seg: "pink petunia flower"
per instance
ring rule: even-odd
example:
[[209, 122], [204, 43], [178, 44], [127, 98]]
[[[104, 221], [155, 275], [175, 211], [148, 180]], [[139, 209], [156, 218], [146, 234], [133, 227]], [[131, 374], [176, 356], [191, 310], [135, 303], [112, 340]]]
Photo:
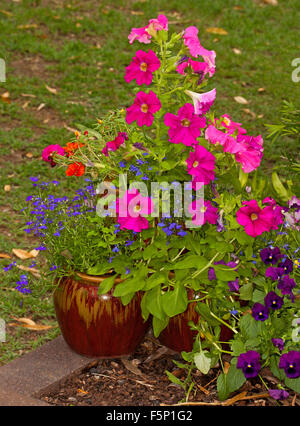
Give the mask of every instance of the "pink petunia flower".
[[42, 159], [45, 161], [50, 163], [51, 167], [54, 167], [56, 164], [53, 159], [53, 155], [56, 154], [63, 156], [65, 155], [65, 151], [60, 145], [56, 144], [53, 144], [48, 146], [43, 150], [42, 155]]
[[136, 232], [140, 232], [144, 229], [148, 229], [149, 223], [145, 216], [149, 216], [153, 212], [154, 208], [153, 202], [151, 198], [142, 196], [137, 189], [130, 189], [132, 190], [127, 190], [123, 197], [117, 199], [116, 203], [117, 223], [120, 224], [120, 229], [132, 230]]
[[196, 145], [194, 153], [192, 151], [186, 161], [187, 165], [187, 170], [189, 174], [193, 176], [192, 187], [195, 189], [197, 182], [199, 187], [207, 184], [215, 178], [215, 172], [214, 174], [215, 164], [215, 158], [213, 154], [209, 152], [206, 148], [200, 145]]
[[275, 230], [279, 228], [277, 227], [282, 224], [284, 221], [284, 216], [282, 212], [282, 208], [279, 204], [278, 206], [276, 202], [273, 198], [268, 197], [263, 200], [263, 204], [265, 204], [272, 207], [273, 213], [273, 223], [271, 229]]
[[240, 123], [234, 122], [228, 114], [225, 114], [220, 117], [221, 125], [227, 129], [227, 133], [232, 134], [237, 130], [237, 133], [240, 134], [246, 134], [247, 132], [247, 130], [241, 127], [243, 125]]
[[245, 228], [245, 232], [249, 235], [253, 237], [259, 236], [264, 232], [268, 232], [272, 229], [274, 218], [273, 210], [271, 206], [264, 207], [263, 209], [260, 208], [256, 200], [252, 200], [248, 201], [243, 201], [244, 206], [240, 208], [237, 212], [237, 222]]
[[204, 199], [197, 199], [199, 200], [194, 200], [188, 207], [189, 212], [193, 215], [192, 218], [192, 223], [197, 226], [201, 226], [205, 224], [207, 222], [211, 224], [216, 224], [218, 217], [218, 211], [217, 207], [213, 207], [213, 206], [210, 201], [204, 201]]
[[237, 162], [241, 163], [242, 169], [245, 173], [249, 173], [256, 169], [260, 165], [263, 155], [263, 140], [261, 135], [254, 137], [246, 135], [241, 135], [241, 134], [237, 136], [237, 141], [240, 146], [240, 150], [235, 154], [235, 158]]
[[177, 66], [176, 70], [179, 74], [184, 75], [186, 75], [186, 72], [187, 68], [190, 68], [194, 74], [199, 74], [200, 78], [200, 81], [204, 78], [207, 73], [209, 73], [209, 67], [207, 63], [203, 62], [195, 61], [190, 58], [189, 58], [185, 61], [181, 61]]
[[154, 72], [159, 69], [160, 65], [160, 61], [154, 52], [150, 49], [148, 53], [141, 50], [136, 51], [136, 56], [131, 59], [133, 59], [130, 65], [126, 68], [125, 81], [128, 83], [133, 80], [136, 79], [137, 84], [140, 85], [144, 84], [149, 85], [152, 83], [153, 75]]
[[126, 141], [124, 140], [128, 140], [128, 136], [126, 132], [119, 132], [117, 136], [114, 140], [107, 142], [105, 146], [102, 151], [102, 153], [106, 156], [108, 156], [108, 152], [111, 151], [115, 151]]
[[189, 95], [192, 99], [194, 106], [194, 111], [196, 115], [204, 115], [210, 109], [216, 98], [216, 89], [212, 89], [211, 91], [203, 93], [197, 93], [192, 91], [186, 90], [185, 89], [185, 93]]
[[215, 51], [210, 51], [204, 48], [200, 43], [198, 37], [198, 30], [195, 26], [191, 26], [185, 29], [183, 36], [184, 43], [188, 48], [191, 56], [195, 57], [202, 56], [205, 62], [208, 66], [208, 71], [210, 78], [215, 72], [215, 59], [216, 55]]
[[129, 124], [133, 122], [133, 121], [137, 121], [138, 126], [142, 126], [146, 125], [148, 127], [152, 125], [154, 117], [154, 113], [158, 111], [161, 107], [161, 102], [153, 91], [150, 91], [148, 94], [140, 90], [137, 94], [133, 104], [127, 109], [126, 122]]
[[170, 113], [166, 113], [165, 117], [164, 122], [167, 127], [170, 127], [169, 132], [169, 141], [176, 144], [181, 143], [187, 146], [191, 146], [198, 143], [196, 139], [198, 137], [201, 135], [201, 128], [204, 128], [206, 124], [206, 120], [205, 117], [200, 117], [195, 114], [193, 105], [187, 102], [184, 106], [179, 109], [176, 115]]
[[157, 31], [159, 31], [163, 30], [168, 31], [168, 21], [165, 15], [160, 14], [157, 19], [150, 19], [148, 24], [146, 27], [136, 28], [132, 28], [131, 32], [128, 37], [130, 44], [131, 44], [136, 40], [137, 40], [141, 43], [147, 44], [151, 43], [151, 40], [152, 36], [155, 36]]
[[217, 129], [214, 125], [210, 124], [207, 128], [205, 132], [205, 139], [206, 139], [213, 144], [218, 144], [222, 145], [223, 149], [224, 152], [228, 152], [229, 153], [234, 154], [241, 151], [246, 148], [237, 143], [236, 139], [233, 136], [223, 132], [222, 131]]

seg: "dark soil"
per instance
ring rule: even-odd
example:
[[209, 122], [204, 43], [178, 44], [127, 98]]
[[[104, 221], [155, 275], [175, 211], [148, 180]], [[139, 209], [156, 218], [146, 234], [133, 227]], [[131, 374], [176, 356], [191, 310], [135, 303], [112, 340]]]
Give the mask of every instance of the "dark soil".
[[[182, 404], [187, 405], [198, 405], [269, 406], [283, 405], [290, 406], [300, 406], [300, 396], [291, 391], [288, 399], [278, 402], [271, 398], [258, 379], [247, 381], [243, 387], [226, 401], [220, 402], [217, 395], [216, 383], [220, 368], [213, 368], [208, 375], [204, 375], [199, 371], [193, 373], [194, 387], [189, 397], [189, 402], [185, 402], [185, 393], [181, 386], [170, 382], [165, 372], [169, 371], [179, 379], [184, 380], [186, 376], [186, 370], [177, 367], [173, 360], [182, 361], [181, 356], [159, 344], [152, 336], [147, 336], [134, 354], [127, 358], [107, 359], [97, 361], [91, 366], [77, 376], [67, 378], [58, 390], [42, 394], [40, 398], [50, 404], [58, 406], [157, 406]], [[263, 371], [262, 376], [270, 389], [276, 389], [277, 380], [267, 371]]]

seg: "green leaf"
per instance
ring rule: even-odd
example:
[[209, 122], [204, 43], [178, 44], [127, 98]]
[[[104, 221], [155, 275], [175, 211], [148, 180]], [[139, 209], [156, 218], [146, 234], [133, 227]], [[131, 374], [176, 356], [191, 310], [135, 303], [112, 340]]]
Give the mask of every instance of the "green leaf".
[[161, 319], [154, 316], [153, 315], [152, 323], [154, 336], [157, 338], [163, 330], [167, 327], [169, 320], [168, 316]]
[[238, 275], [237, 271], [233, 269], [226, 265], [218, 264], [220, 265], [214, 265], [214, 268], [217, 279], [221, 281], [234, 281]]
[[289, 194], [285, 187], [283, 185], [278, 176], [276, 172], [273, 172], [272, 175], [272, 183], [275, 190], [281, 199], [286, 202], [290, 199]]
[[231, 343], [231, 347], [234, 356], [238, 356], [242, 353], [246, 352], [245, 344], [241, 341], [240, 340], [236, 340]]
[[102, 264], [99, 263], [92, 267], [91, 267], [87, 270], [87, 274], [92, 275], [103, 275], [110, 271], [112, 268], [110, 264]]
[[259, 330], [258, 327], [256, 320], [249, 314], [243, 315], [239, 322], [239, 325], [242, 336], [243, 335], [248, 339], [252, 338], [256, 338], [258, 335]]
[[285, 385], [296, 392], [300, 394], [300, 377], [295, 379], [288, 378], [286, 377], [284, 381]]
[[170, 265], [169, 266], [168, 264], [166, 269], [170, 270], [175, 269], [191, 269], [189, 268], [201, 269], [207, 265], [208, 261], [203, 257], [196, 255], [189, 255], [191, 256], [187, 256], [182, 260]]
[[226, 400], [228, 398], [229, 394], [227, 386], [226, 374], [222, 373], [218, 376], [217, 381], [217, 389], [219, 400], [222, 401]]
[[196, 310], [200, 315], [209, 325], [214, 326], [218, 325], [221, 323], [211, 315], [211, 312], [209, 307], [206, 303], [202, 302], [198, 302], [196, 308]]
[[145, 303], [145, 305], [149, 312], [155, 317], [161, 320], [165, 319], [165, 314], [163, 309], [162, 306], [162, 297], [161, 286], [159, 285], [147, 292], [145, 298], [146, 298]]
[[112, 276], [107, 278], [102, 281], [99, 286], [98, 291], [98, 295], [102, 295], [108, 293], [112, 288], [113, 287], [116, 276], [114, 275]]
[[210, 353], [208, 351], [204, 350], [194, 355], [194, 361], [196, 366], [203, 374], [207, 374], [209, 371], [211, 367], [211, 363], [212, 359], [206, 355]]
[[179, 379], [171, 373], [167, 371], [166, 372], [166, 373], [168, 377], [171, 382], [177, 385], [180, 385], [181, 387], [185, 387], [185, 384]]
[[165, 272], [161, 271], [158, 271], [153, 274], [148, 278], [147, 279], [146, 284], [143, 288], [144, 291], [146, 291], [150, 290], [155, 287], [161, 284], [164, 284], [168, 279]]
[[252, 298], [253, 290], [253, 286], [251, 282], [248, 283], [243, 285], [242, 285], [239, 290], [240, 295], [240, 299], [245, 300], [251, 300]]
[[174, 285], [174, 289], [163, 294], [162, 299], [162, 306], [164, 311], [168, 317], [172, 317], [179, 314], [183, 312], [187, 309], [188, 301], [187, 292], [185, 287], [178, 282]]
[[145, 285], [146, 275], [147, 277], [148, 270], [149, 269], [144, 266], [142, 266], [136, 273], [132, 278], [129, 278], [125, 280], [116, 286], [115, 290], [113, 295], [116, 297], [121, 297], [133, 292], [133, 293], [138, 291], [142, 289]]
[[246, 379], [241, 369], [237, 369], [236, 366], [231, 364], [231, 365], [226, 376], [227, 382], [227, 387], [229, 394], [237, 390], [245, 383]]

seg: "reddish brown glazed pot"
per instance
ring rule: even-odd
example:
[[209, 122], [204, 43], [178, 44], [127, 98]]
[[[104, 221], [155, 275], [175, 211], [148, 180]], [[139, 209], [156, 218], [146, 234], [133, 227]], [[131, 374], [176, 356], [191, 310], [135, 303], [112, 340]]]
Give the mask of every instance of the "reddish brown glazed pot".
[[72, 350], [82, 355], [90, 357], [114, 357], [132, 354], [144, 337], [149, 325], [149, 321], [145, 322], [142, 318], [140, 304], [142, 295], [138, 292], [128, 305], [124, 306], [120, 299], [112, 296], [112, 291], [104, 295], [98, 295], [98, 285], [107, 277], [91, 276], [77, 272], [75, 277], [66, 277], [60, 280], [59, 284], [54, 293], [54, 304], [57, 318], [63, 337]]
[[[188, 324], [189, 321], [192, 321], [196, 324], [200, 321], [200, 316], [195, 309], [197, 302], [190, 302], [188, 306], [187, 310], [183, 313], [170, 318], [168, 325], [161, 333], [158, 338], [160, 343], [172, 350], [179, 352], [183, 351], [188, 352], [192, 351], [193, 347], [194, 340], [197, 335], [197, 331], [193, 331]], [[233, 336], [232, 330], [227, 327], [222, 325], [221, 328], [220, 341], [225, 342], [229, 341]]]

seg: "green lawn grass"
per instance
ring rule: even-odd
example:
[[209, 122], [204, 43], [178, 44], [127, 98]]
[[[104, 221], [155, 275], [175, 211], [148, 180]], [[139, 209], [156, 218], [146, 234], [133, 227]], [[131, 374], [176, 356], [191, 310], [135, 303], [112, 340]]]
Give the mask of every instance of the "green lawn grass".
[[[62, 180], [62, 189], [70, 191], [81, 180], [65, 180], [62, 170], [48, 168], [40, 159], [42, 149], [49, 144], [59, 143], [63, 145], [73, 136], [69, 129], [80, 123], [90, 126], [111, 107], [127, 107], [133, 101], [129, 86], [124, 82], [124, 71], [135, 51], [145, 46], [135, 43], [130, 45], [127, 38], [131, 28], [144, 26], [149, 19], [163, 13], [167, 15], [170, 29], [181, 30], [190, 25], [198, 26], [201, 43], [208, 49], [217, 51], [217, 71], [208, 88], [216, 87], [218, 95], [215, 107], [218, 114], [228, 113], [235, 121], [242, 122], [251, 135], [262, 134], [265, 140], [265, 153], [262, 170], [270, 174], [272, 166], [280, 166], [283, 178], [289, 178], [289, 171], [285, 170], [287, 157], [295, 160], [300, 152], [293, 139], [281, 138], [273, 144], [268, 140], [265, 125], [279, 121], [282, 101], [286, 99], [298, 104], [300, 83], [292, 83], [292, 60], [300, 55], [300, 8], [299, 0], [278, 0], [278, 6], [267, 5], [261, 0], [184, 0], [143, 0], [139, 1], [107, 0], [103, 1], [91, 0], [21, 0], [0, 3], [0, 57], [6, 60], [6, 83], [0, 83], [0, 95], [9, 91], [10, 103], [0, 101], [0, 160], [1, 174], [0, 197], [0, 251], [9, 254], [13, 248], [33, 249], [35, 243], [22, 232], [22, 219], [18, 213], [32, 189], [31, 176], [40, 175], [44, 181], [55, 179]], [[32, 295], [25, 295], [13, 290], [22, 271], [15, 268], [5, 274], [2, 269], [10, 260], [0, 258], [1, 270], [0, 303], [0, 316], [9, 323], [14, 321], [11, 317], [28, 317], [41, 324], [54, 326], [49, 332], [37, 332], [14, 326], [8, 326], [7, 342], [0, 346], [0, 363], [6, 362], [59, 333], [54, 315], [51, 293], [51, 282], [47, 275], [41, 280], [31, 277]], [[227, 35], [211, 34], [206, 28], [217, 27], [227, 31]], [[233, 99], [237, 96], [243, 96], [249, 103], [243, 106]], [[55, 89], [56, 93], [49, 91], [46, 86]], [[21, 263], [28, 266], [30, 260]]]

